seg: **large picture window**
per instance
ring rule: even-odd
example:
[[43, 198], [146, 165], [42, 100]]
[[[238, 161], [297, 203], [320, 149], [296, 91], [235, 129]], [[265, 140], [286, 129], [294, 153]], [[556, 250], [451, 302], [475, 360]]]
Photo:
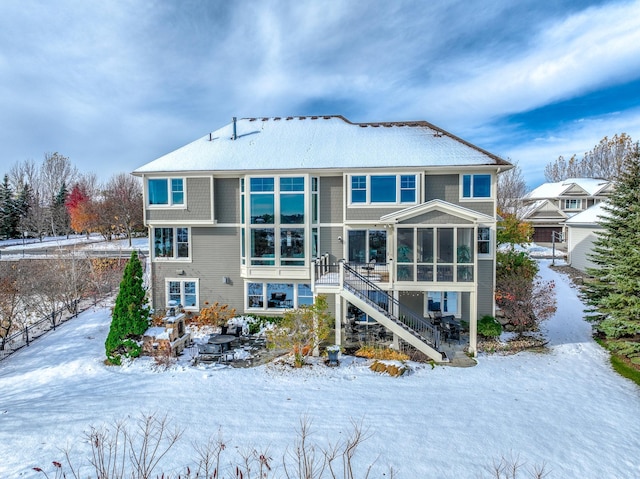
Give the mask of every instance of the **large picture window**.
[[[306, 250], [305, 177], [301, 176], [293, 177], [257, 177], [249, 178], [249, 198], [248, 213], [250, 225], [250, 264], [261, 266], [304, 266]], [[313, 184], [317, 194], [317, 177]], [[243, 199], [245, 194], [241, 184], [241, 196]]]
[[190, 257], [189, 236], [189, 228], [183, 227], [161, 227], [159, 228], [154, 228], [153, 235], [153, 244], [154, 258], [159, 259], [187, 259]]
[[355, 205], [378, 204], [411, 204], [417, 202], [417, 186], [416, 175], [354, 175], [350, 177], [350, 204]]
[[247, 307], [250, 309], [260, 309], [283, 310], [313, 304], [313, 296], [310, 284], [302, 283], [298, 284], [294, 283], [256, 282], [249, 282], [247, 285]]
[[171, 206], [175, 205], [180, 206], [184, 205], [184, 178], [148, 178], [148, 189], [149, 205], [156, 205]]

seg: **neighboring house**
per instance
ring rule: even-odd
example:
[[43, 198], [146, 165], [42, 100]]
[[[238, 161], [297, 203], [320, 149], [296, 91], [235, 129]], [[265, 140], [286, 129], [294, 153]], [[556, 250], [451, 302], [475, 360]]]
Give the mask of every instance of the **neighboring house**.
[[549, 243], [553, 242], [552, 234], [556, 234], [555, 242], [564, 237], [566, 232], [564, 226], [565, 221], [574, 215], [583, 211], [607, 198], [613, 187], [612, 183], [607, 180], [588, 178], [573, 178], [559, 182], [543, 184], [526, 195], [523, 199], [523, 209], [520, 215], [521, 219], [532, 224], [534, 230], [533, 241], [539, 243]]
[[198, 311], [206, 301], [225, 303], [243, 313], [277, 316], [289, 308], [312, 304], [315, 294], [327, 294], [336, 320], [336, 342], [341, 342], [347, 317], [357, 311], [382, 324], [398, 340], [405, 340], [438, 362], [448, 360], [440, 348], [439, 334], [425, 318], [436, 311], [470, 323], [469, 349], [476, 354], [476, 318], [494, 313], [496, 202], [496, 174], [513, 165], [426, 122], [353, 123], [340, 116], [242, 118], [133, 171], [144, 180], [144, 220], [149, 229], [151, 258], [151, 299], [154, 307], [163, 308], [172, 300], [179, 301], [186, 310]]
[[607, 202], [601, 202], [580, 213], [573, 216], [565, 222], [567, 233], [567, 246], [568, 250], [567, 261], [573, 267], [584, 272], [588, 268], [593, 268], [598, 267], [591, 261], [590, 256], [593, 251], [593, 243], [597, 239], [598, 233], [604, 231], [600, 223], [602, 217], [606, 217], [609, 214], [602, 208]]

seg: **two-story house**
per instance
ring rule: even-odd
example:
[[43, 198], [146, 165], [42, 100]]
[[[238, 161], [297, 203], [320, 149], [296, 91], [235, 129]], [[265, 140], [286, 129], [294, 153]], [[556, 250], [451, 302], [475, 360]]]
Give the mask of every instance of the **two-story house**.
[[469, 323], [469, 349], [475, 354], [477, 317], [494, 312], [496, 201], [496, 177], [511, 164], [427, 122], [353, 123], [340, 116], [242, 118], [133, 171], [144, 182], [144, 218], [149, 230], [151, 258], [151, 299], [154, 307], [163, 308], [173, 299], [189, 310], [199, 310], [205, 301], [226, 303], [240, 312], [273, 315], [313, 302], [315, 294], [327, 294], [336, 320], [336, 342], [341, 341], [347, 316], [357, 309], [384, 326], [398, 340], [404, 340], [435, 360], [445, 361], [437, 328], [428, 320], [434, 311]]
[[590, 178], [571, 178], [558, 182], [544, 183], [527, 194], [523, 199], [523, 209], [520, 215], [521, 219], [530, 223], [534, 230], [533, 241], [539, 243], [549, 243], [554, 241], [553, 234], [556, 241], [566, 237], [564, 223], [569, 218], [576, 214], [581, 212], [607, 198], [613, 188], [613, 183], [607, 180]]

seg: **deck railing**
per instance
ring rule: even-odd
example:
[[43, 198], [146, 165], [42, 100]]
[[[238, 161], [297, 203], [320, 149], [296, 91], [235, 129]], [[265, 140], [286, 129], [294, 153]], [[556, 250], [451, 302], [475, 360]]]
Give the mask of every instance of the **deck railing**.
[[342, 276], [344, 288], [347, 289], [370, 305], [374, 307], [392, 321], [403, 326], [425, 340], [431, 346], [438, 350], [440, 345], [440, 330], [424, 318], [416, 313], [383, 290], [373, 281], [365, 275], [362, 274], [349, 264], [343, 263], [344, 272]]

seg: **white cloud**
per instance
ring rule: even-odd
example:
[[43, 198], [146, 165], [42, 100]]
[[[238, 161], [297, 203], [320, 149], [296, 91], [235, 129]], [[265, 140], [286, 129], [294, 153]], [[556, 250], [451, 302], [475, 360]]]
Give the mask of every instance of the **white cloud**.
[[574, 154], [581, 158], [584, 153], [591, 150], [605, 136], [611, 137], [616, 134], [627, 133], [635, 141], [640, 141], [640, 107], [633, 110], [587, 119], [568, 124], [564, 127], [558, 129], [552, 134], [531, 139], [501, 153], [506, 157], [518, 160], [524, 176], [529, 187], [535, 187], [545, 182], [544, 175], [544, 166], [562, 156], [568, 159]]
[[486, 57], [485, 64], [477, 70], [469, 70], [460, 78], [450, 78], [437, 85], [426, 87], [421, 98], [421, 105], [438, 117], [459, 119], [463, 124], [470, 125], [503, 115], [530, 110], [558, 100], [574, 97], [607, 84], [622, 83], [634, 77], [640, 69], [640, 1], [588, 9], [550, 26], [531, 39], [528, 50], [522, 52], [515, 58], [494, 60]]

